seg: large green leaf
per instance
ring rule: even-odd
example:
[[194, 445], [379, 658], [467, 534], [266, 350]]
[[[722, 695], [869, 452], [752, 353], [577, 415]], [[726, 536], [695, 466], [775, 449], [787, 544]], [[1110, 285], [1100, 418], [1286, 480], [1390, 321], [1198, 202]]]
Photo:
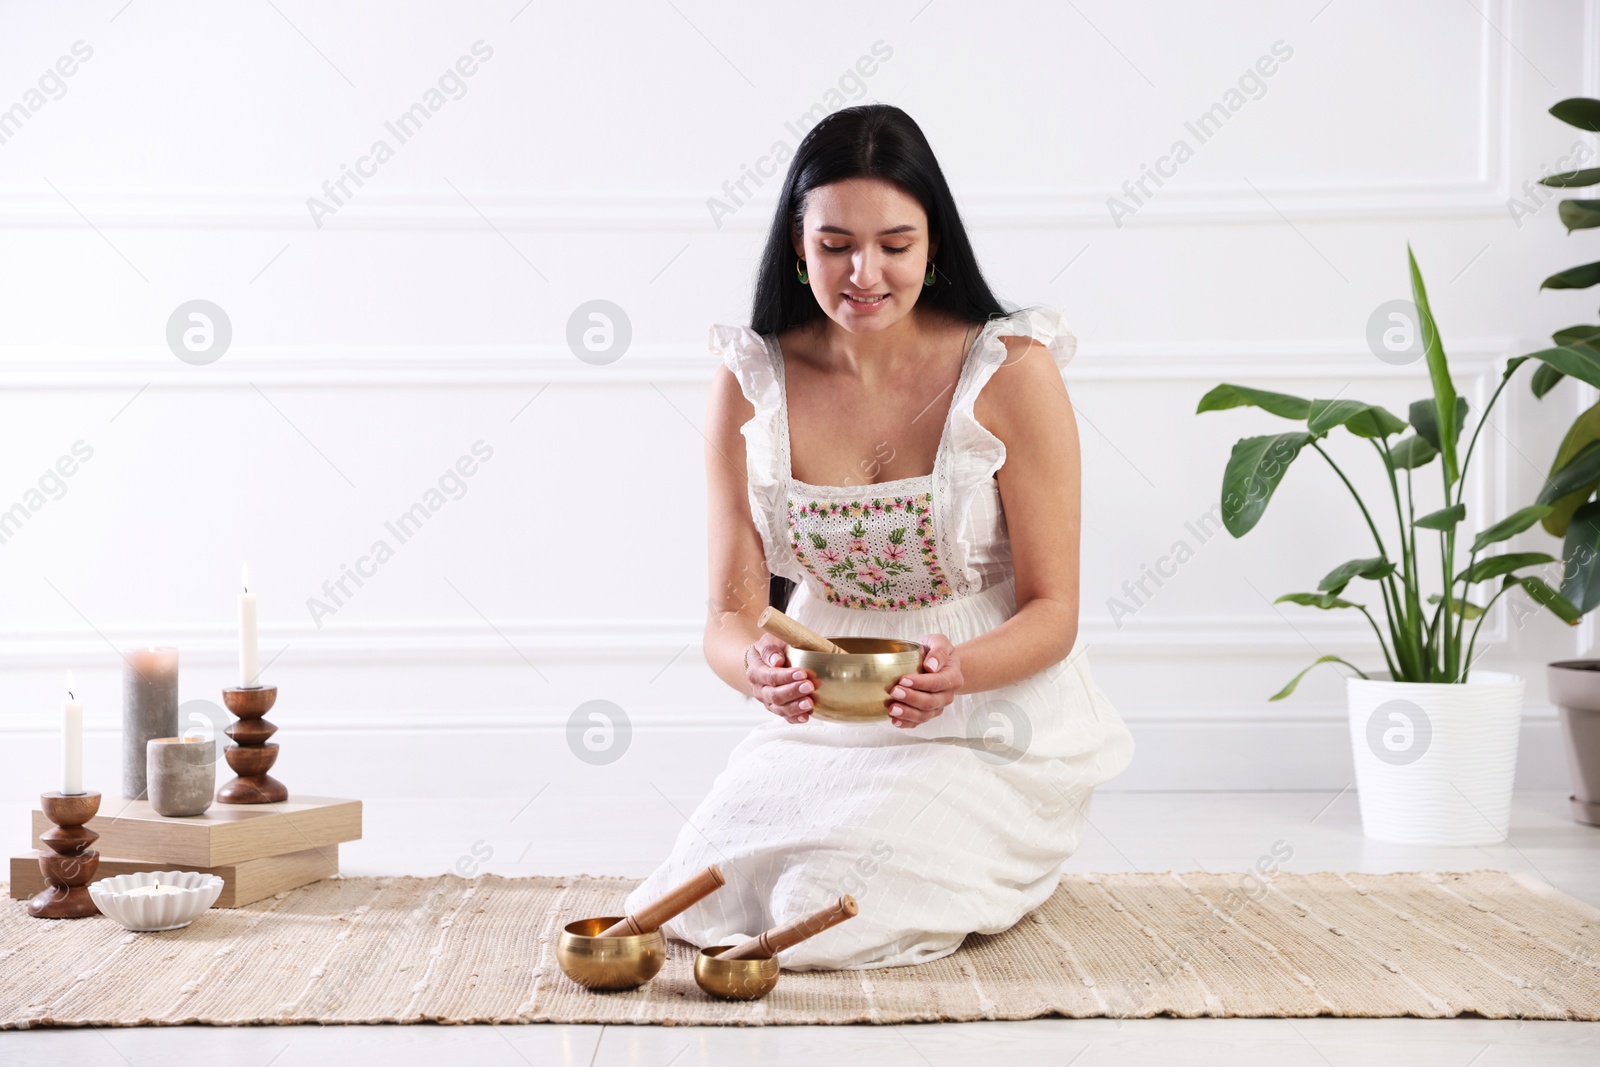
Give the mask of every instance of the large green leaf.
[[1533, 566], [1557, 562], [1554, 558], [1544, 553], [1534, 552], [1523, 552], [1519, 553], [1507, 553], [1477, 561], [1473, 565], [1456, 576], [1457, 581], [1465, 580], [1469, 583], [1477, 583], [1506, 574], [1526, 566]]
[[1478, 534], [1471, 547], [1471, 552], [1476, 554], [1491, 544], [1503, 541], [1529, 528], [1552, 510], [1549, 506], [1531, 505], [1521, 509]]
[[1323, 609], [1359, 608], [1363, 606], [1341, 599], [1334, 594], [1329, 592], [1320, 593], [1291, 593], [1282, 595], [1274, 600], [1273, 604], [1287, 602]]
[[1324, 400], [1312, 400], [1307, 428], [1319, 437], [1342, 424], [1357, 436], [1367, 438], [1385, 438], [1401, 432], [1407, 428], [1407, 423], [1377, 405], [1346, 399]]
[[1581, 341], [1574, 342], [1533, 352], [1512, 361], [1519, 364], [1526, 359], [1537, 359], [1588, 384], [1600, 387], [1600, 346]]
[[[1557, 331], [1551, 336], [1557, 346], [1583, 346], [1581, 352], [1600, 353], [1600, 326], [1590, 325], [1578, 325]], [[1535, 372], [1530, 383], [1531, 391], [1536, 398], [1542, 398], [1565, 376], [1565, 372], [1547, 362], [1542, 362]], [[1514, 360], [1508, 365], [1507, 376], [1518, 365], [1529, 357], [1523, 356]]]
[[1365, 673], [1337, 655], [1328, 654], [1321, 656], [1291, 679], [1280, 691], [1269, 698], [1270, 702], [1283, 699], [1292, 694], [1303, 677], [1318, 665], [1329, 662], [1336, 662], [1343, 663], [1364, 678], [1368, 677]]
[[1536, 398], [1542, 398], [1566, 375], [1547, 363], [1541, 363], [1536, 369], [1530, 383], [1530, 390]]
[[1458, 503], [1449, 507], [1433, 512], [1418, 518], [1414, 522], [1414, 526], [1428, 529], [1444, 531], [1452, 529], [1465, 517], [1466, 508], [1464, 503]]
[[[1414, 401], [1409, 408], [1410, 421], [1419, 436], [1437, 452], [1441, 451], [1436, 406], [1432, 398]], [[1456, 424], [1458, 437], [1464, 424], [1469, 406], [1465, 398], [1458, 398], [1456, 404]]]
[[1548, 187], [1579, 187], [1592, 185], [1600, 183], [1600, 168], [1589, 168], [1555, 174], [1540, 179], [1540, 183]]
[[1319, 584], [1318, 589], [1326, 593], [1337, 595], [1343, 591], [1350, 581], [1357, 577], [1379, 580], [1395, 572], [1395, 565], [1382, 557], [1374, 557], [1348, 561], [1335, 568]]
[[[1457, 598], [1453, 598], [1451, 604], [1452, 613], [1464, 619], [1470, 620], [1478, 618], [1484, 614], [1485, 610], [1482, 606]], [[1439, 594], [1430, 594], [1427, 599], [1430, 604], [1438, 604], [1443, 600]]]
[[1565, 564], [1560, 593], [1585, 614], [1600, 605], [1600, 503], [1590, 502], [1577, 509], [1567, 527], [1563, 552]]
[[1200, 400], [1196, 413], [1246, 406], [1255, 406], [1276, 415], [1298, 421], [1308, 417], [1312, 402], [1304, 399], [1285, 394], [1225, 383], [1215, 387]]
[[1538, 577], [1507, 575], [1505, 579], [1505, 586], [1520, 585], [1531, 598], [1548, 609], [1560, 619], [1572, 626], [1577, 625], [1581, 619], [1582, 612], [1570, 601]]
[[1567, 269], [1550, 276], [1541, 283], [1540, 289], [1578, 289], [1591, 287], [1600, 281], [1600, 261]]
[[1313, 440], [1313, 435], [1302, 430], [1288, 433], [1247, 438], [1236, 443], [1225, 470], [1221, 501], [1224, 524], [1233, 536], [1240, 538], [1256, 525], [1288, 468], [1306, 444]]
[[1549, 108], [1549, 113], [1568, 124], [1590, 132], [1600, 132], [1600, 100], [1582, 97], [1574, 97], [1561, 100]]
[[[1390, 448], [1392, 467], [1397, 470], [1406, 470], [1418, 468], [1430, 462], [1439, 454], [1437, 448], [1417, 434], [1413, 434], [1402, 439]], [[1423, 401], [1429, 405], [1431, 411], [1431, 401]]]
[[1556, 331], [1551, 337], [1557, 345], [1569, 345], [1577, 343], [1593, 343], [1600, 338], [1600, 325], [1580, 324]]
[[1418, 311], [1424, 344], [1424, 353], [1433, 389], [1440, 440], [1432, 442], [1440, 451], [1446, 487], [1453, 486], [1459, 478], [1457, 446], [1461, 423], [1456, 417], [1457, 394], [1449, 374], [1449, 369], [1440, 334], [1430, 306], [1421, 274], [1408, 242], [1408, 257], [1414, 303]]
[[1558, 215], [1570, 234], [1574, 230], [1600, 226], [1600, 200], [1568, 199], [1562, 201], [1558, 207]]
[[1561, 499], [1575, 493], [1591, 491], [1596, 484], [1600, 484], [1600, 441], [1590, 441], [1569, 458], [1563, 467], [1553, 470], [1536, 498], [1537, 504], [1554, 506]]
[[[1569, 429], [1557, 451], [1552, 466], [1552, 472], [1567, 466], [1580, 451], [1590, 444], [1600, 440], [1600, 404], [1596, 404], [1579, 416]], [[1568, 523], [1575, 511], [1590, 498], [1596, 488], [1600, 488], [1600, 478], [1592, 482], [1581, 485], [1566, 495], [1552, 502], [1553, 511], [1541, 521], [1545, 530], [1553, 536], [1562, 537], [1566, 535]]]

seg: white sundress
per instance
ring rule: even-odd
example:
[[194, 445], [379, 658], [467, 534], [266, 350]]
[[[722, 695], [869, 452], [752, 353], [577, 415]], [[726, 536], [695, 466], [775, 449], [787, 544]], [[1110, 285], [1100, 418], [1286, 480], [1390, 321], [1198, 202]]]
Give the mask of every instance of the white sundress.
[[[955, 951], [968, 933], [1001, 933], [1049, 898], [1084, 834], [1093, 787], [1119, 774], [1131, 761], [1134, 741], [1112, 705], [1095, 685], [1082, 649], [1034, 675], [1000, 689], [960, 695], [936, 718], [907, 730], [885, 723], [789, 722], [770, 714], [742, 740], [678, 836], [670, 856], [626, 897], [630, 913], [715, 862], [727, 884], [662, 926], [667, 935], [699, 947], [734, 943], [853, 894], [860, 913], [780, 954], [789, 970], [863, 969], [931, 962]], [[786, 613], [825, 636], [877, 636], [916, 640], [940, 632], [958, 645], [998, 626], [1017, 611], [1010, 550], [995, 472], [1005, 461], [1005, 446], [974, 417], [975, 397], [1008, 356], [1001, 335], [1032, 335], [1064, 369], [1076, 343], [1057, 310], [1037, 309], [989, 321], [967, 352], [930, 475], [851, 487], [814, 486], [792, 478], [782, 356], [776, 342], [745, 327], [713, 326], [710, 345], [737, 377], [756, 414], [745, 425], [749, 501], [770, 571], [798, 582]]]

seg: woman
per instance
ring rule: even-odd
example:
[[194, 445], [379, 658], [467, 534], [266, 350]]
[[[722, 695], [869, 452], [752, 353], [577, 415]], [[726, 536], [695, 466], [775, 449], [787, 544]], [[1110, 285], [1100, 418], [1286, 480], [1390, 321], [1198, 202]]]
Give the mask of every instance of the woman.
[[[968, 932], [1000, 933], [1049, 898], [1084, 833], [1092, 787], [1120, 773], [1132, 758], [1133, 740], [1074, 648], [1078, 618], [1079, 445], [1062, 373], [1076, 342], [1055, 311], [1005, 313], [984, 282], [943, 175], [921, 130], [901, 109], [875, 104], [836, 111], [807, 133], [788, 171], [757, 279], [751, 328], [714, 326], [711, 346], [722, 358], [707, 417], [711, 604], [703, 650], [715, 673], [775, 716], [745, 738], [679, 835], [671, 856], [626, 899], [631, 912], [712, 862], [721, 866], [727, 884], [665, 925], [666, 934], [698, 946], [735, 943], [852, 893], [860, 914], [782, 953], [788, 970], [873, 968], [927, 962], [955, 952]], [[822, 635], [904, 637], [923, 646], [923, 667], [889, 694], [890, 722], [852, 725], [811, 718], [815, 675], [789, 668], [785, 644], [755, 627], [771, 575], [798, 582], [786, 613]]]

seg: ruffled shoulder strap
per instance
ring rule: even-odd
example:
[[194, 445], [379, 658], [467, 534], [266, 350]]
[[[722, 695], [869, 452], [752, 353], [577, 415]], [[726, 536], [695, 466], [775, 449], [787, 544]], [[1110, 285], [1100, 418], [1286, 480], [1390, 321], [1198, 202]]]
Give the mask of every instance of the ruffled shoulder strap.
[[787, 431], [781, 360], [774, 344], [750, 327], [716, 324], [710, 328], [709, 348], [737, 378], [744, 396], [754, 407], [754, 415], [740, 428], [746, 442], [747, 494], [752, 518], [760, 535], [769, 572], [799, 582], [803, 576], [788, 539], [786, 489], [788, 474]]
[[950, 411], [945, 444], [936, 463], [936, 499], [944, 513], [957, 594], [962, 595], [973, 590], [981, 575], [970, 563], [977, 534], [975, 498], [1006, 460], [1006, 445], [977, 420], [974, 405], [985, 384], [1009, 358], [1003, 336], [1028, 336], [1042, 344], [1063, 371], [1076, 352], [1076, 339], [1059, 308], [1037, 307], [990, 319], [980, 330], [957, 385]]
[[994, 318], [985, 324], [977, 342], [984, 362], [997, 366], [1005, 362], [1008, 350], [1000, 338], [1008, 336], [1028, 336], [1039, 342], [1049, 351], [1060, 369], [1064, 369], [1076, 353], [1077, 339], [1067, 324], [1064, 313], [1059, 308], [1045, 307], [1021, 309], [1011, 314]]

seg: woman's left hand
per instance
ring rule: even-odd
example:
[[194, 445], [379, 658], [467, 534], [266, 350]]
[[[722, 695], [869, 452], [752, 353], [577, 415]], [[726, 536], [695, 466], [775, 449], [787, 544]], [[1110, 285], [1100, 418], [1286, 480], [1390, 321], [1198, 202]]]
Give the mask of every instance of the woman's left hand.
[[922, 672], [901, 678], [898, 685], [891, 691], [889, 700], [891, 720], [897, 728], [912, 728], [937, 716], [953, 702], [964, 681], [955, 647], [945, 634], [926, 634], [921, 641], [924, 652]]

